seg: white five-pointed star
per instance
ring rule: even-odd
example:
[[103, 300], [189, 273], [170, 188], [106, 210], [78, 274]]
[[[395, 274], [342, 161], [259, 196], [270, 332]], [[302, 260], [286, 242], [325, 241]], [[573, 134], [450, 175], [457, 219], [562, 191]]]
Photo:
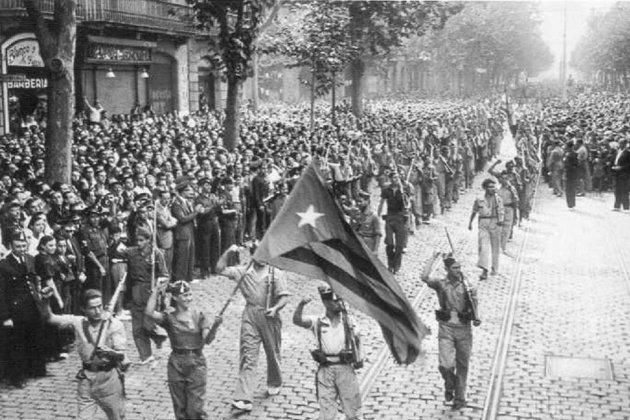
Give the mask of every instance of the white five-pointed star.
[[316, 228], [316, 220], [321, 217], [325, 214], [316, 212], [313, 205], [309, 205], [305, 212], [299, 212], [295, 213], [301, 218], [298, 224], [298, 227], [301, 227], [306, 224], [310, 225], [314, 228]]

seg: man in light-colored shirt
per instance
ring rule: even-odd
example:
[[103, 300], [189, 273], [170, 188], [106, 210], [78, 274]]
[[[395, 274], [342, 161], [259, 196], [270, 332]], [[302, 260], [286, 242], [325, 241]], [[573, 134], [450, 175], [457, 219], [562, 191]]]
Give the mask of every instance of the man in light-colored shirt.
[[232, 406], [237, 409], [247, 411], [252, 411], [253, 390], [256, 380], [255, 376], [260, 346], [262, 342], [267, 358], [267, 376], [268, 394], [271, 396], [279, 394], [282, 383], [282, 376], [280, 362], [281, 329], [282, 325], [278, 312], [287, 304], [289, 295], [284, 277], [272, 268], [255, 260], [249, 265], [227, 267], [227, 260], [230, 253], [239, 252], [240, 247], [233, 245], [220, 257], [216, 267], [216, 272], [240, 283], [240, 290], [246, 302], [242, 317], [240, 340], [240, 359], [239, 378]]
[[[326, 310], [324, 316], [303, 316], [303, 307], [310, 302], [310, 298], [303, 299], [298, 305], [293, 316], [294, 324], [312, 331], [317, 341], [317, 349], [311, 352], [314, 359], [319, 365], [316, 375], [317, 396], [320, 407], [320, 420], [333, 420], [337, 418], [337, 399], [340, 400], [346, 419], [352, 420], [361, 418], [361, 395], [355, 371], [355, 354], [361, 354], [358, 350], [353, 353], [350, 338], [353, 331], [343, 313], [343, 303], [328, 285], [319, 287], [319, 293]], [[358, 349], [360, 342], [358, 336], [354, 335], [354, 341]]]
[[84, 292], [82, 306], [85, 316], [52, 314], [47, 300], [42, 299], [42, 294], [46, 294], [44, 289], [38, 296], [38, 303], [48, 323], [63, 328], [71, 328], [75, 331], [77, 351], [83, 363], [82, 368], [77, 375], [78, 383], [78, 398], [79, 402], [77, 419], [96, 419], [98, 406], [105, 412], [109, 420], [119, 420], [124, 418], [125, 408], [123, 367], [127, 365], [125, 356], [126, 340], [123, 323], [115, 318], [110, 318], [108, 312], [104, 312], [101, 292], [94, 289], [89, 289]]

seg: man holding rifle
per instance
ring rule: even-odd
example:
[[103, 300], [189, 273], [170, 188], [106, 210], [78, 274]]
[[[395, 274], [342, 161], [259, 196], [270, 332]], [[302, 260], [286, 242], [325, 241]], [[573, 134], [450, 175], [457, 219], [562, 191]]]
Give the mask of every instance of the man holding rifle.
[[[456, 410], [466, 407], [466, 390], [468, 369], [472, 346], [472, 334], [471, 323], [476, 326], [480, 324], [477, 314], [477, 302], [476, 291], [467, 284], [461, 269], [461, 264], [450, 254], [443, 254], [435, 251], [430, 261], [425, 267], [420, 279], [437, 292], [440, 308], [435, 314], [439, 324], [438, 342], [439, 346], [439, 370], [445, 382], [445, 401], [454, 401], [451, 409]], [[445, 278], [430, 278], [435, 261], [442, 256], [447, 273]]]
[[123, 419], [125, 410], [124, 385], [124, 371], [128, 365], [125, 354], [126, 342], [124, 327], [121, 321], [110, 317], [112, 307], [120, 291], [120, 286], [115, 293], [106, 312], [104, 311], [101, 292], [94, 289], [88, 289], [83, 293], [82, 308], [85, 316], [52, 314], [48, 299], [52, 294], [46, 288], [32, 292], [46, 320], [50, 324], [60, 327], [72, 328], [75, 333], [77, 351], [83, 363], [82, 368], [77, 374], [78, 384], [78, 419], [92, 419], [96, 417], [97, 405], [105, 412], [109, 420], [116, 420]]
[[[242, 248], [236, 245], [231, 245], [219, 259], [216, 268], [216, 272], [237, 282], [235, 290], [240, 289], [246, 303], [242, 316], [240, 336], [240, 355], [239, 378], [232, 406], [238, 410], [251, 411], [256, 379], [256, 371], [261, 343], [263, 345], [267, 359], [267, 375], [268, 395], [273, 396], [279, 394], [282, 383], [282, 375], [280, 361], [282, 323], [278, 312], [285, 306], [288, 301], [289, 294], [284, 276], [276, 276], [275, 270], [267, 265], [253, 259], [246, 265], [228, 267], [228, 257], [231, 253], [238, 252]], [[254, 247], [250, 251], [253, 256]]]

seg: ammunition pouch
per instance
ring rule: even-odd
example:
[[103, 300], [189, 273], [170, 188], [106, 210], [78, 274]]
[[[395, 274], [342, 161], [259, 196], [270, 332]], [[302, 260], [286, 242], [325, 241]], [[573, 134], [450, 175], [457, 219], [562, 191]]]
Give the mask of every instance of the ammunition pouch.
[[473, 311], [469, 311], [462, 313], [458, 313], [458, 315], [459, 319], [463, 322], [473, 321], [474, 320], [474, 316], [472, 312]]
[[450, 320], [451, 316], [450, 312], [442, 309], [439, 309], [435, 311], [436, 318], [438, 321], [447, 322]]
[[316, 349], [311, 351], [311, 355], [313, 359], [313, 360], [322, 365], [326, 365], [328, 363], [326, 354], [325, 354], [323, 350], [319, 349]]

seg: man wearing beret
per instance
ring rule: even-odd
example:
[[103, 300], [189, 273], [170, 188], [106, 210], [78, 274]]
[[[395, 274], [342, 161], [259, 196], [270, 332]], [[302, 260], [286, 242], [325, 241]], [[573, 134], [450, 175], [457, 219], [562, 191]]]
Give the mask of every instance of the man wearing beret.
[[452, 409], [457, 410], [466, 406], [466, 397], [467, 375], [472, 346], [472, 335], [471, 320], [475, 325], [479, 325], [476, 317], [477, 299], [475, 290], [467, 288], [461, 268], [461, 263], [449, 254], [443, 260], [447, 273], [445, 278], [430, 278], [435, 261], [442, 255], [438, 252], [434, 252], [431, 260], [425, 266], [421, 278], [428, 286], [436, 291], [441, 309], [435, 311], [439, 326], [438, 338], [439, 352], [439, 371], [445, 382], [445, 401], [453, 401]]

